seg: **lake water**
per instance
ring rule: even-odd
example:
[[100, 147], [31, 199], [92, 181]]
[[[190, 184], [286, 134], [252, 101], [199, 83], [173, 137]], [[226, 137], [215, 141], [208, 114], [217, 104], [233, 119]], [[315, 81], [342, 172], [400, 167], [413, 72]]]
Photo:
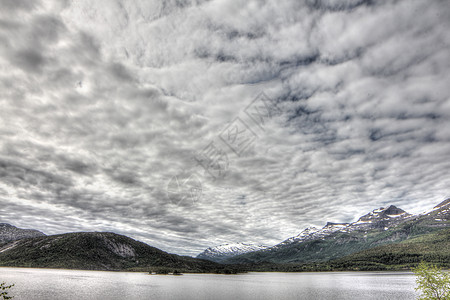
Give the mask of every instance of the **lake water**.
[[0, 268], [0, 282], [15, 283], [10, 294], [15, 296], [14, 300], [27, 299], [56, 299], [60, 300], [69, 299], [169, 299], [289, 299], [346, 299], [372, 299], [381, 300], [403, 299], [401, 300], [415, 299], [415, 278], [412, 273], [400, 272], [340, 272], [318, 273], [252, 273], [237, 275], [189, 274], [181, 276], [161, 275], [150, 275], [143, 273], [87, 271], [67, 270], [14, 268]]

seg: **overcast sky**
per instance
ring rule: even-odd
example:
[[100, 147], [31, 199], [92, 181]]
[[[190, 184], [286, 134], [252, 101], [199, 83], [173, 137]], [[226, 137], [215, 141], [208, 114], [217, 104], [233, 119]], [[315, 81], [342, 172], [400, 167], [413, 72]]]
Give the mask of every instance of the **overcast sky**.
[[91, 1], [85, 0], [45, 2], [22, 0], [0, 0], [0, 220], [24, 228], [35, 228], [49, 234], [77, 231], [110, 231], [127, 235], [172, 253], [195, 255], [207, 247], [232, 242], [242, 242], [272, 245], [298, 233], [307, 226], [324, 226], [326, 222], [350, 222], [373, 209], [393, 204], [415, 214], [430, 208], [450, 196], [450, 6], [447, 1], [286, 0], [282, 1], [214, 0]]

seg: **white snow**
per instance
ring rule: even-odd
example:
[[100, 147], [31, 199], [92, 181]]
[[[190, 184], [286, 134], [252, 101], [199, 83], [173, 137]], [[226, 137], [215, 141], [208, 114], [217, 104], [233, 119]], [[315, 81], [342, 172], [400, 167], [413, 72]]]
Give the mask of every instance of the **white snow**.
[[385, 215], [388, 216], [390, 218], [395, 218], [400, 217], [406, 213], [400, 213], [402, 214], [392, 215]]
[[229, 256], [239, 255], [242, 254], [256, 251], [265, 249], [269, 248], [266, 246], [241, 243], [234, 243], [232, 244], [228, 244], [220, 245], [215, 247], [211, 247], [207, 249], [203, 252], [200, 255], [212, 257]]

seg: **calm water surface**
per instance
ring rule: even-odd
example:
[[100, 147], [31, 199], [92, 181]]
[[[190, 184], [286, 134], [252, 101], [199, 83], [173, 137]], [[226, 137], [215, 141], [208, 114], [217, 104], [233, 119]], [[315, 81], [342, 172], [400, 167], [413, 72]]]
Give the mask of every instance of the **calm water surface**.
[[142, 273], [131, 273], [44, 269], [9, 268], [0, 268], [0, 280], [15, 284], [10, 293], [15, 296], [14, 300], [27, 299], [103, 299], [245, 299], [346, 299], [374, 299], [378, 300], [389, 299], [415, 299], [415, 276], [411, 273], [389, 272], [341, 272], [319, 273], [252, 273], [236, 275], [186, 274], [182, 276], [158, 275], [149, 275]]

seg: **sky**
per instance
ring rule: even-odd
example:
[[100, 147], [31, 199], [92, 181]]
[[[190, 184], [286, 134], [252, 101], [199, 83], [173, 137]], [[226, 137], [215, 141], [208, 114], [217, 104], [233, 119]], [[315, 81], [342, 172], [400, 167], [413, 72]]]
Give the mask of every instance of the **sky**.
[[250, 0], [52, 1], [0, 0], [0, 221], [50, 234], [78, 231], [110, 231], [126, 235], [172, 253], [194, 255], [211, 246], [236, 242], [273, 245], [299, 233], [308, 226], [322, 227], [328, 222], [350, 222], [376, 208], [396, 205], [411, 213], [418, 213], [431, 208], [450, 196], [450, 6], [447, 1], [409, 0], [392, 1], [336, 0]]

